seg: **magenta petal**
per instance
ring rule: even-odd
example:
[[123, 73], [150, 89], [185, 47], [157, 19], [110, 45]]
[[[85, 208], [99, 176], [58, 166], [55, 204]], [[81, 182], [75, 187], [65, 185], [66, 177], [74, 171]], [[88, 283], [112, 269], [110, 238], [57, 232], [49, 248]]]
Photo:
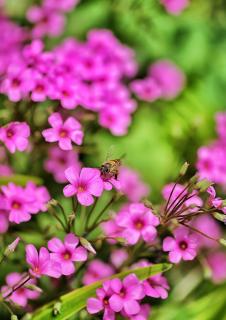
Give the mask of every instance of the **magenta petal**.
[[61, 113], [54, 112], [56, 113], [51, 114], [48, 119], [49, 124], [54, 128], [59, 128], [63, 123], [62, 118], [60, 114]]
[[140, 311], [140, 307], [139, 303], [135, 300], [128, 300], [124, 302], [124, 308], [126, 312], [128, 315], [132, 315], [136, 314]]
[[153, 241], [156, 237], [157, 235], [157, 231], [153, 226], [149, 226], [147, 227], [141, 232], [144, 240], [145, 241], [149, 243]]
[[93, 204], [94, 203], [94, 199], [93, 198], [90, 194], [91, 193], [85, 192], [80, 192], [82, 193], [78, 193], [77, 196], [79, 203], [85, 206], [89, 206]]
[[57, 238], [52, 238], [52, 239], [48, 241], [48, 249], [53, 252], [55, 253], [60, 252], [62, 252], [64, 248], [64, 246], [61, 240]]
[[170, 251], [174, 249], [176, 244], [176, 242], [174, 238], [172, 237], [166, 237], [163, 241], [163, 251]]
[[65, 196], [66, 197], [70, 197], [76, 194], [76, 189], [73, 185], [69, 184], [65, 186], [63, 190], [63, 192]]
[[71, 184], [75, 184], [79, 179], [79, 172], [77, 168], [72, 166], [68, 168], [65, 171], [65, 176], [67, 179]]
[[112, 289], [115, 293], [119, 293], [122, 287], [122, 283], [120, 279], [116, 278], [114, 279], [112, 279], [110, 284]]
[[81, 247], [76, 248], [73, 255], [73, 260], [76, 261], [86, 261], [87, 259], [87, 250], [80, 246]]
[[94, 314], [97, 313], [103, 309], [102, 302], [99, 300], [95, 298], [89, 298], [87, 302], [87, 309], [90, 314]]
[[122, 310], [123, 306], [123, 300], [119, 295], [115, 294], [113, 294], [109, 300], [109, 302], [111, 309], [115, 312], [120, 312]]
[[169, 261], [173, 263], [179, 263], [182, 257], [179, 251], [171, 251], [169, 254]]
[[38, 263], [38, 254], [37, 249], [33, 246], [35, 245], [30, 244], [26, 246], [26, 259], [27, 263], [31, 265], [32, 266], [37, 265]]
[[70, 138], [60, 138], [59, 143], [59, 147], [63, 150], [72, 150], [72, 144]]
[[72, 249], [76, 248], [77, 244], [78, 246], [79, 241], [78, 237], [77, 237], [72, 233], [70, 233], [66, 235], [64, 240], [65, 244], [66, 247], [70, 249]]
[[62, 261], [61, 266], [61, 270], [63, 275], [68, 275], [66, 276], [73, 274], [75, 272], [75, 268], [73, 262], [69, 261]]

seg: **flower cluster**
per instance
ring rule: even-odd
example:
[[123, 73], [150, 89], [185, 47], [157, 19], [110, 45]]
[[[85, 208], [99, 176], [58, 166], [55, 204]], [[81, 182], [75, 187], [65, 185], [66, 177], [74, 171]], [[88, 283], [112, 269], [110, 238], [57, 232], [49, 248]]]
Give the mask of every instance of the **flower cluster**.
[[185, 76], [181, 70], [172, 62], [168, 60], [159, 60], [150, 66], [148, 71], [148, 75], [145, 79], [141, 80], [134, 80], [131, 84], [131, 90], [137, 95], [139, 99], [150, 102], [152, 102], [158, 99], [165, 99], [169, 100], [174, 98], [181, 92], [185, 85]]
[[218, 139], [216, 140], [208, 146], [202, 146], [198, 151], [198, 155], [197, 164], [196, 164], [200, 177], [209, 179], [211, 181], [222, 186], [224, 188], [226, 185], [226, 165], [225, 161], [226, 155], [226, 134], [225, 129], [226, 117], [226, 113], [218, 113], [216, 116], [216, 128], [218, 135]]
[[31, 219], [31, 215], [39, 213], [41, 211], [47, 211], [46, 203], [50, 200], [50, 196], [46, 188], [42, 186], [43, 187], [37, 187], [33, 182], [28, 182], [24, 188], [20, 186], [15, 185], [14, 183], [10, 182], [9, 184], [0, 188], [0, 200], [1, 198], [0, 205], [1, 215], [5, 215], [5, 219], [7, 219], [4, 224], [7, 224], [7, 220], [14, 223], [18, 224], [22, 222], [28, 221]]
[[15, 153], [16, 150], [23, 152], [24, 151], [28, 148], [29, 143], [28, 138], [30, 135], [30, 129], [26, 122], [11, 122], [6, 125], [7, 126], [1, 127], [0, 128], [0, 139], [11, 153]]
[[[97, 297], [88, 299], [87, 304], [87, 309], [90, 314], [95, 314], [100, 312], [104, 312], [103, 319], [106, 320], [110, 319], [114, 320], [117, 314], [121, 314], [123, 318], [132, 320], [141, 319], [148, 319], [150, 312], [150, 304], [142, 304], [142, 300], [145, 296], [155, 298], [165, 299], [168, 295], [167, 291], [169, 288], [167, 281], [162, 275], [153, 276], [144, 281], [140, 281], [133, 272], [122, 280], [116, 278], [109, 280], [103, 282], [102, 288], [96, 290]], [[138, 263], [143, 266], [147, 266], [146, 261]]]
[[[42, 102], [46, 100], [54, 100], [59, 101], [61, 106], [65, 109], [74, 109], [79, 105], [88, 110], [99, 113], [99, 124], [104, 127], [109, 129], [114, 135], [122, 135], [126, 133], [131, 120], [131, 115], [136, 108], [136, 102], [130, 98], [129, 91], [122, 81], [126, 77], [131, 77], [135, 75], [137, 67], [134, 57], [133, 51], [119, 42], [110, 31], [104, 30], [92, 30], [88, 35], [88, 40], [84, 43], [80, 43], [72, 39], [65, 40], [62, 44], [50, 51], [44, 51], [44, 43], [40, 40], [34, 40], [29, 44], [19, 48], [18, 57], [14, 62], [13, 58], [5, 71], [4, 78], [0, 84], [0, 92], [8, 96], [9, 100], [15, 102], [25, 99], [30, 99], [35, 102]], [[72, 59], [75, 63], [71, 66]], [[49, 11], [53, 14], [52, 10]]]

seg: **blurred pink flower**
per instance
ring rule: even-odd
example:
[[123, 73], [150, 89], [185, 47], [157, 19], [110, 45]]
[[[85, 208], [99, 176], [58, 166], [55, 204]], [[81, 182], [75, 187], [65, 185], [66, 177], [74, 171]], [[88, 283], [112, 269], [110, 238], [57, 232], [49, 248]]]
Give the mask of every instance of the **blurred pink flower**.
[[212, 272], [212, 278], [215, 283], [220, 283], [226, 280], [226, 253], [222, 251], [218, 251], [210, 253], [209, 254], [207, 258], [207, 261]]
[[216, 128], [219, 138], [226, 143], [226, 112], [220, 112], [222, 113], [217, 113], [216, 116]]
[[52, 127], [53, 128], [43, 130], [42, 134], [47, 142], [54, 142], [58, 141], [59, 147], [63, 150], [72, 150], [72, 142], [77, 143], [75, 144], [81, 145], [83, 140], [83, 133], [81, 129], [81, 125], [75, 118], [71, 117], [67, 118], [67, 119], [64, 123], [60, 114], [56, 112], [52, 114], [51, 114], [49, 118], [48, 119], [49, 123]]
[[111, 262], [116, 268], [120, 268], [122, 264], [126, 261], [129, 256], [127, 251], [123, 248], [119, 249], [112, 250], [114, 251], [112, 252], [110, 258]]
[[144, 197], [148, 196], [149, 192], [149, 188], [141, 179], [139, 175], [136, 171], [126, 167], [122, 167], [120, 170], [119, 177], [120, 184], [121, 188], [120, 188], [122, 192], [126, 195], [131, 202], [137, 202], [141, 200]]
[[84, 285], [88, 285], [101, 279], [106, 278], [114, 274], [114, 268], [109, 264], [102, 261], [98, 259], [94, 259], [89, 263], [87, 268], [83, 277], [83, 283]]
[[0, 128], [0, 141], [2, 141], [10, 152], [14, 154], [16, 150], [22, 151], [24, 151], [27, 149], [28, 145], [28, 138], [30, 135], [30, 129], [26, 122], [10, 122], [5, 126]]
[[65, 22], [64, 16], [58, 11], [50, 9], [50, 8], [38, 6], [33, 6], [28, 9], [27, 13], [27, 17], [28, 21], [35, 25], [34, 26], [32, 30], [32, 34], [34, 38], [40, 38], [46, 36], [54, 37], [58, 36], [62, 33], [64, 28]]
[[93, 204], [94, 200], [93, 196], [100, 197], [103, 191], [103, 182], [100, 176], [100, 172], [98, 169], [90, 168], [82, 168], [79, 173], [74, 167], [70, 167], [65, 171], [65, 175], [70, 184], [64, 187], [63, 193], [66, 197], [70, 197], [76, 195], [79, 203], [85, 206], [89, 206]]
[[174, 15], [178, 15], [189, 5], [190, 1], [188, 0], [160, 0], [161, 3], [169, 13]]
[[64, 183], [68, 181], [67, 180], [65, 176], [65, 171], [68, 167], [73, 166], [79, 171], [81, 167], [81, 165], [78, 159], [78, 153], [72, 150], [65, 151], [56, 146], [54, 146], [49, 148], [48, 153], [48, 158], [45, 160], [44, 165], [46, 171], [53, 174], [55, 180], [60, 183]]
[[174, 237], [166, 237], [163, 241], [163, 251], [169, 251], [169, 261], [173, 263], [178, 263], [182, 260], [192, 260], [196, 257], [197, 253], [197, 244], [198, 246], [197, 238], [194, 234], [189, 234], [189, 231], [184, 227], [178, 227], [174, 232]]
[[[21, 287], [11, 294], [7, 300], [11, 300], [12, 301], [16, 304], [22, 307], [26, 307], [29, 299], [33, 300], [37, 299], [40, 295], [40, 292], [36, 290], [32, 290], [25, 287], [28, 285], [36, 284], [36, 280], [34, 279], [29, 279], [31, 280], [27, 281], [25, 285]], [[1, 290], [3, 297], [8, 295], [11, 291], [13, 287], [23, 281], [24, 277], [24, 274], [21, 274], [17, 272], [12, 272], [6, 276], [6, 283], [7, 285], [2, 287]]]
[[183, 89], [185, 85], [185, 76], [184, 74], [172, 61], [168, 60], [159, 60], [150, 66], [149, 71], [149, 76], [156, 81], [161, 89], [162, 93], [162, 98], [167, 99], [174, 99]]
[[59, 278], [61, 274], [61, 269], [60, 264], [50, 259], [50, 254], [46, 248], [45, 247], [41, 247], [39, 253], [37, 250], [32, 244], [30, 244], [26, 246], [26, 260], [30, 267], [29, 271], [32, 276], [38, 278], [44, 275], [51, 276], [49, 277]]
[[47, 8], [52, 10], [56, 10], [64, 12], [68, 12], [72, 10], [79, 2], [81, 0], [57, 0], [59, 1], [53, 0], [44, 0], [43, 2], [43, 6]]
[[142, 80], [134, 80], [131, 84], [130, 86], [133, 93], [134, 92], [138, 97], [138, 98], [144, 101], [152, 102], [160, 98], [161, 98], [162, 92], [161, 88], [154, 78], [148, 77]]
[[57, 238], [52, 238], [52, 239], [48, 241], [48, 248], [50, 251], [50, 260], [55, 261], [60, 264], [61, 270], [61, 274], [64, 275], [68, 275], [66, 276], [73, 274], [75, 271], [74, 262], [79, 261], [86, 261], [87, 259], [88, 253], [87, 255], [87, 250], [81, 246], [79, 246], [79, 238], [74, 235], [75, 234], [70, 233], [65, 236], [64, 243], [59, 239]]
[[130, 320], [148, 320], [150, 315], [151, 310], [151, 306], [150, 305], [146, 303], [147, 304], [144, 304], [140, 305], [140, 310], [137, 314], [133, 315], [132, 316], [124, 312], [122, 314], [123, 316], [128, 318]]
[[[206, 215], [201, 215], [198, 217], [193, 221], [192, 222], [192, 226], [199, 230], [208, 236], [217, 239], [221, 238], [222, 234], [222, 232], [220, 226], [214, 218], [210, 215], [204, 214]], [[197, 232], [196, 236], [198, 240], [197, 244], [199, 248], [215, 248], [220, 245], [215, 241], [208, 238], [198, 233]]]
[[0, 234], [5, 233], [7, 232], [9, 225], [9, 219], [7, 211], [3, 210], [0, 210], [0, 222], [1, 220], [0, 227]]

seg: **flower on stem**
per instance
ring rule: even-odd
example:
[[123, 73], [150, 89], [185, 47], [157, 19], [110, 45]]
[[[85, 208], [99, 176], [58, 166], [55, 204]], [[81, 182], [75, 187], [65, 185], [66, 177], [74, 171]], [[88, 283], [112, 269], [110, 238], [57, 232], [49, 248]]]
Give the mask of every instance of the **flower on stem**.
[[83, 283], [84, 285], [88, 285], [101, 279], [106, 278], [114, 274], [114, 268], [109, 264], [102, 261], [98, 259], [93, 259], [89, 264], [84, 275], [83, 279]]
[[138, 278], [137, 278], [135, 274], [131, 274], [127, 276], [121, 281], [119, 278], [112, 279], [110, 285], [113, 291], [113, 293], [109, 301], [110, 306], [114, 312], [119, 312], [123, 311], [127, 313], [125, 314], [132, 315], [136, 314], [140, 311], [140, 307], [139, 300], [140, 300], [145, 296], [142, 285]]
[[207, 262], [212, 272], [212, 278], [214, 283], [220, 283], [226, 280], [226, 253], [222, 251], [216, 251], [214, 252], [210, 252], [207, 257]]
[[111, 307], [109, 303], [109, 299], [110, 299], [113, 293], [113, 291], [111, 287], [111, 280], [106, 280], [108, 281], [103, 282], [102, 286], [103, 287], [96, 290], [96, 298], [89, 298], [87, 301], [87, 310], [89, 314], [94, 314], [98, 313], [102, 311], [104, 312], [103, 319], [104, 320], [115, 320], [115, 313], [113, 309]]
[[147, 304], [144, 304], [140, 305], [140, 310], [137, 314], [133, 315], [132, 316], [126, 313], [127, 312], [122, 312], [122, 315], [127, 318], [125, 319], [134, 320], [148, 320], [150, 315], [151, 310], [151, 306], [150, 305], [146, 303]]
[[37, 249], [31, 244], [30, 244], [26, 246], [26, 260], [30, 267], [29, 271], [32, 276], [38, 278], [42, 276], [42, 275], [46, 275], [51, 277], [58, 278], [61, 276], [61, 267], [59, 263], [51, 260], [50, 254], [46, 248], [45, 247], [41, 247], [38, 253]]
[[33, 285], [37, 284], [35, 279], [31, 279], [26, 282], [26, 284], [20, 287], [16, 290], [10, 295], [9, 295], [12, 291], [15, 286], [19, 286], [20, 282], [22, 282], [24, 278], [24, 274], [16, 273], [18, 272], [12, 272], [6, 276], [6, 283], [7, 285], [2, 287], [1, 290], [3, 297], [3, 298], [8, 295], [10, 296], [5, 300], [9, 300], [22, 307], [26, 307], [29, 299], [33, 300], [37, 299], [40, 295], [40, 292], [36, 290], [32, 290], [28, 288], [26, 288], [26, 285]]
[[157, 234], [156, 226], [158, 226], [160, 222], [158, 217], [154, 215], [150, 209], [146, 207], [141, 203], [134, 203], [129, 205], [127, 210], [125, 210], [123, 214], [120, 214], [120, 218], [116, 216], [116, 221], [117, 225], [123, 229], [121, 236], [127, 240], [130, 245], [137, 243], [142, 238], [145, 242], [150, 243], [156, 238]]
[[49, 241], [48, 242], [48, 248], [50, 251], [50, 257], [52, 261], [55, 261], [60, 264], [61, 270], [61, 274], [64, 275], [70, 275], [74, 273], [75, 271], [74, 262], [81, 261], [86, 261], [87, 259], [88, 253], [87, 255], [87, 250], [81, 246], [79, 246], [79, 238], [74, 235], [75, 234], [70, 233], [65, 236], [64, 242], [57, 238], [54, 238]]
[[100, 170], [93, 168], [82, 168], [80, 172], [73, 167], [69, 167], [65, 172], [65, 175], [70, 184], [67, 185], [63, 190], [63, 192], [66, 197], [70, 197], [76, 195], [78, 201], [81, 205], [88, 206], [92, 205], [94, 202], [93, 196], [100, 197], [103, 191], [103, 182], [100, 176]]
[[211, 187], [208, 187], [207, 192], [209, 195], [208, 203], [215, 208], [220, 210], [221, 211], [225, 214], [226, 214], [226, 206], [224, 206], [223, 200], [221, 198], [217, 197], [216, 196], [216, 192], [213, 186], [209, 186]]
[[174, 237], [166, 237], [163, 241], [163, 251], [168, 251], [169, 253], [169, 261], [173, 263], [178, 263], [182, 260], [192, 260], [196, 257], [197, 253], [197, 244], [198, 246], [196, 234], [189, 233], [188, 229], [184, 227], [180, 227], [176, 229], [175, 228], [174, 233], [173, 232]]
[[53, 128], [45, 129], [42, 133], [42, 134], [47, 142], [57, 142], [58, 140], [59, 147], [63, 150], [72, 150], [72, 142], [77, 143], [75, 144], [81, 145], [83, 140], [83, 133], [81, 129], [81, 125], [75, 118], [71, 117], [67, 118], [67, 119], [64, 123], [60, 113], [54, 112], [48, 119], [49, 123], [52, 127]]
[[30, 135], [30, 129], [26, 122], [10, 122], [5, 126], [0, 128], [0, 141], [2, 141], [11, 153], [15, 153], [16, 150], [21, 151], [21, 152], [26, 150], [28, 146], [28, 138]]

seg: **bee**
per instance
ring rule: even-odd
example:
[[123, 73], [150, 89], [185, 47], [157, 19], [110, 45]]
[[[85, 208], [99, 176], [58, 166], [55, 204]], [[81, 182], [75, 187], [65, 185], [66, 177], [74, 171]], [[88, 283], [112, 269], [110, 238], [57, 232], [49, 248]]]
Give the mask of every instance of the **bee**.
[[120, 167], [122, 162], [121, 163], [121, 159], [113, 159], [115, 160], [110, 160], [106, 161], [102, 164], [100, 168], [101, 174], [104, 179], [108, 180], [112, 178], [115, 178], [117, 180], [119, 172]]

